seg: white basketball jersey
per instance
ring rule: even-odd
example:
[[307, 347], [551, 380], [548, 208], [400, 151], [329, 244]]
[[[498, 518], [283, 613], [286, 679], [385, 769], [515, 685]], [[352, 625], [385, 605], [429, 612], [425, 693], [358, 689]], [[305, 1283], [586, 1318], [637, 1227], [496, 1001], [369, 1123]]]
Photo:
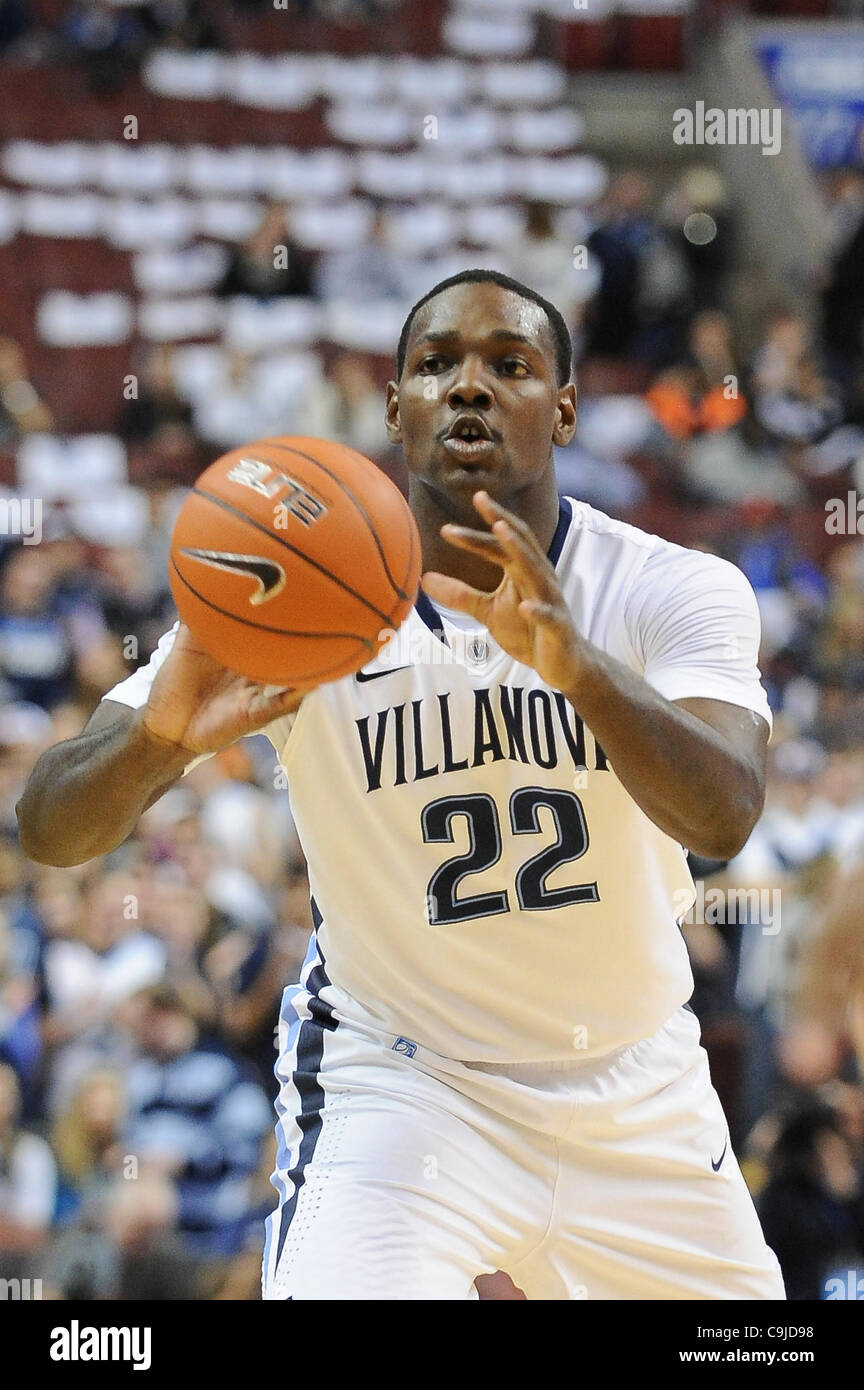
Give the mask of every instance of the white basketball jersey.
[[[297, 714], [276, 721], [266, 729], [288, 778], [293, 814], [308, 862], [320, 950], [337, 1013], [461, 1061], [524, 1062], [603, 1054], [655, 1033], [692, 992], [692, 976], [678, 923], [695, 895], [683, 848], [654, 825], [622, 786], [607, 756], [567, 700], [498, 647], [487, 631], [450, 622], [423, 596], [391, 642], [362, 672], [321, 687], [305, 697]], [[579, 633], [634, 671], [668, 699], [709, 696], [771, 716], [757, 667], [759, 616], [754, 594], [740, 570], [715, 556], [685, 549], [610, 518], [581, 502], [564, 499], [550, 553]], [[140, 707], [174, 637], [167, 633], [150, 662], [105, 697]]]

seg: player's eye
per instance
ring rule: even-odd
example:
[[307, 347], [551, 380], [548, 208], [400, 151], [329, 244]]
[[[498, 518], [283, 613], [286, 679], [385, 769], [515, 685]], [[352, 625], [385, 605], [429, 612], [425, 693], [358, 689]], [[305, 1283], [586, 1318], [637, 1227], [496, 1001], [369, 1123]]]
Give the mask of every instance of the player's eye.
[[422, 375], [431, 375], [441, 370], [446, 365], [445, 360], [440, 354], [432, 354], [423, 358], [418, 365], [418, 372]]
[[507, 357], [501, 363], [501, 369], [505, 375], [519, 377], [528, 375], [529, 371], [528, 365], [522, 359], [511, 357]]

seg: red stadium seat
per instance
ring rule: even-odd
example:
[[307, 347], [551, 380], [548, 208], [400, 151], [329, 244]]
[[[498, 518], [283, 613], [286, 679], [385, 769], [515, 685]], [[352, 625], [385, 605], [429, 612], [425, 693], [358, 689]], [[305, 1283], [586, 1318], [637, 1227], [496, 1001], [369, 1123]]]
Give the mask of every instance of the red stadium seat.
[[586, 11], [586, 18], [561, 25], [561, 54], [563, 63], [569, 71], [602, 69], [611, 65], [617, 37], [617, 22], [614, 15], [605, 15], [595, 18], [591, 11]]
[[683, 65], [684, 22], [682, 15], [637, 14], [620, 15], [620, 52], [623, 66], [632, 69], [655, 71], [678, 71]]

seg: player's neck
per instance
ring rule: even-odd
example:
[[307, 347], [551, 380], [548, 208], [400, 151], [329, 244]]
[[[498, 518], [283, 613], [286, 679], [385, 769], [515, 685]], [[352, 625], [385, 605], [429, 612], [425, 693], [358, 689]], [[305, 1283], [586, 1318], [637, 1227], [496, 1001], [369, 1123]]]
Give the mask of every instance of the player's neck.
[[[419, 530], [423, 556], [423, 570], [433, 570], [456, 578], [486, 592], [496, 589], [501, 578], [501, 569], [447, 543], [440, 533], [441, 526], [448, 522], [484, 530], [488, 529], [471, 505], [465, 515], [451, 500], [431, 491], [422, 481], [411, 478], [409, 485], [409, 502]], [[550, 547], [558, 523], [559, 501], [554, 485], [550, 488], [544, 480], [542, 487], [524, 489], [514, 497], [496, 499], [504, 506], [520, 517], [531, 527], [544, 551]]]

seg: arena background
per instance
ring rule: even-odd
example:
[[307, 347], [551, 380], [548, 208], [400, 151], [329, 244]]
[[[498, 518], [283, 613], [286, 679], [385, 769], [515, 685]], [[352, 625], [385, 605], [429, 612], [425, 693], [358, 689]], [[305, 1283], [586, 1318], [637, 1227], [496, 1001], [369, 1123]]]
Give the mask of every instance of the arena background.
[[[255, 1299], [272, 1161], [273, 1032], [281, 987], [299, 967], [309, 923], [305, 875], [282, 778], [261, 736], [204, 763], [145, 816], [133, 838], [109, 858], [70, 870], [36, 866], [19, 849], [13, 805], [40, 749], [80, 730], [101, 694], [145, 659], [174, 616], [165, 574], [170, 528], [186, 484], [224, 449], [267, 434], [306, 433], [347, 441], [404, 481], [382, 430], [382, 390], [405, 309], [439, 277], [469, 266], [495, 266], [528, 282], [561, 306], [574, 335], [582, 417], [576, 444], [557, 455], [561, 488], [645, 529], [732, 558], [755, 586], [763, 616], [762, 670], [775, 715], [767, 808], [746, 849], [728, 866], [694, 863], [701, 897], [686, 932], [698, 984], [694, 1002], [736, 1145], [793, 1299], [863, 1296], [864, 1266], [864, 1104], [864, 542], [864, 393], [864, 29], [857, 0], [835, 11], [820, 0], [739, 8], [694, 0], [246, 0], [0, 1], [0, 770], [0, 1279], [40, 1279], [43, 1298]], [[733, 108], [756, 116], [736, 128]]]

